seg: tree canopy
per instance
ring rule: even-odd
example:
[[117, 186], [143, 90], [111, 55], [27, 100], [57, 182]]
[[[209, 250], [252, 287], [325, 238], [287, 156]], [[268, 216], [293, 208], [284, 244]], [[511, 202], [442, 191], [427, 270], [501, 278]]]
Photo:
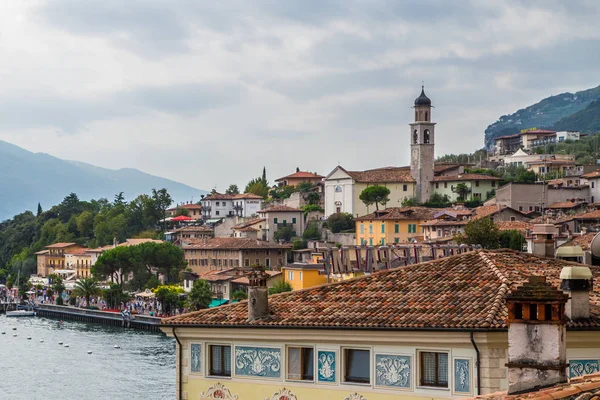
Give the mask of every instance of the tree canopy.
[[192, 288], [188, 295], [188, 302], [190, 309], [196, 310], [203, 309], [208, 307], [212, 299], [212, 291], [209, 283], [201, 279], [197, 279], [193, 284]]
[[384, 186], [376, 185], [372, 186], [369, 186], [363, 190], [359, 196], [359, 199], [367, 206], [375, 204], [377, 211], [379, 208], [379, 204], [384, 205], [389, 201], [390, 189]]

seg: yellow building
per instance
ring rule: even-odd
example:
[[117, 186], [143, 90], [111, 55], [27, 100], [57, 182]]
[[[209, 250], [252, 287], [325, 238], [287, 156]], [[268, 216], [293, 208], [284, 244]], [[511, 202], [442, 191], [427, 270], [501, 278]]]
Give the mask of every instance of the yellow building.
[[420, 226], [425, 221], [433, 218], [434, 214], [441, 210], [432, 208], [420, 207], [404, 207], [402, 208], [394, 207], [381, 210], [355, 219], [356, 227], [356, 245], [382, 245], [394, 243], [406, 243], [410, 239], [423, 236], [423, 232]]
[[[581, 375], [600, 364], [600, 305], [596, 300], [600, 293], [598, 284], [583, 288], [572, 300], [580, 303], [565, 308], [567, 296], [558, 289], [562, 279], [571, 279], [563, 261], [510, 250], [479, 250], [420, 264], [405, 266], [350, 280], [267, 297], [266, 279], [253, 277], [248, 301], [199, 311], [162, 320], [161, 331], [176, 339], [177, 399], [302, 400], [322, 399], [341, 400], [443, 399], [464, 398], [507, 390], [520, 375], [510, 371], [524, 366], [514, 358], [522, 355], [528, 359], [527, 368], [547, 368], [538, 375], [543, 380], [554, 353], [561, 354], [564, 379]], [[556, 297], [535, 298], [533, 304], [528, 299], [512, 297], [524, 283]], [[585, 270], [592, 280], [600, 279], [600, 270]], [[544, 347], [529, 345], [532, 340], [553, 344]], [[535, 328], [539, 335], [532, 339], [528, 328]], [[520, 343], [519, 352], [509, 350]], [[547, 304], [557, 298], [561, 304]], [[529, 316], [534, 305], [536, 316]]]
[[66, 265], [65, 260], [65, 255], [77, 249], [83, 249], [84, 247], [75, 243], [56, 243], [45, 247], [48, 252], [43, 251], [36, 253], [37, 259], [38, 257], [37, 263], [38, 275], [45, 277], [59, 269], [64, 269]]
[[293, 290], [300, 290], [327, 283], [327, 277], [323, 263], [303, 263], [297, 262], [295, 263], [289, 264], [282, 268], [283, 280], [291, 285]]

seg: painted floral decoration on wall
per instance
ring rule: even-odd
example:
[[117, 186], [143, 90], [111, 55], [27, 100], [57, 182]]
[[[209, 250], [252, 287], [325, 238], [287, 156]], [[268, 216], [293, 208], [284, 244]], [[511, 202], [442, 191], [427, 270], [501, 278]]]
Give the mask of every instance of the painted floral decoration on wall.
[[266, 398], [265, 400], [297, 400], [297, 397], [292, 393], [290, 389], [283, 388], [274, 394], [273, 395], [270, 399]]
[[229, 389], [222, 384], [218, 382], [211, 386], [210, 386], [206, 392], [200, 392], [200, 399], [213, 399], [234, 400], [238, 400], [238, 395], [232, 395]]

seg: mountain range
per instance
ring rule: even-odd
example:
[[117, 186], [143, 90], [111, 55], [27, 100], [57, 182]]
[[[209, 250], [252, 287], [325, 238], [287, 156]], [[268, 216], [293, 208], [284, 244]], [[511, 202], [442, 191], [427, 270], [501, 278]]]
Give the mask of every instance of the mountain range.
[[597, 133], [600, 129], [600, 86], [574, 93], [564, 93], [546, 98], [537, 103], [508, 115], [503, 115], [495, 122], [487, 127], [485, 131], [485, 143], [488, 148], [492, 145], [495, 138], [520, 132], [520, 130], [530, 128], [539, 128], [553, 129], [559, 131], [567, 130], [585, 133]]
[[61, 202], [69, 193], [75, 192], [81, 200], [97, 199], [104, 197], [112, 200], [115, 194], [122, 192], [127, 200], [131, 200], [141, 194], [150, 194], [152, 189], [166, 188], [175, 202], [198, 201], [201, 195], [208, 192], [171, 180], [147, 174], [136, 169], [126, 168], [115, 170], [103, 168], [80, 162], [63, 160], [44, 153], [34, 153], [4, 141], [0, 141], [0, 222], [26, 210], [36, 211], [38, 202], [46, 209]]

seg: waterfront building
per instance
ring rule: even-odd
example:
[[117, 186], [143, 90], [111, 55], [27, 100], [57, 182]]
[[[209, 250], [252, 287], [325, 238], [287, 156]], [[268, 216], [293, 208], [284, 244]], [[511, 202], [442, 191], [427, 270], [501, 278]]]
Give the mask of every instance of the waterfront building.
[[339, 165], [324, 178], [325, 194], [325, 216], [327, 217], [334, 213], [345, 212], [357, 217], [373, 212], [374, 206], [368, 207], [359, 198], [362, 191], [370, 185], [381, 185], [387, 187], [390, 191], [388, 206], [399, 207], [404, 200], [415, 199], [419, 204], [429, 200], [432, 194], [447, 195], [452, 202], [458, 200], [456, 189], [459, 184], [467, 185], [469, 192], [464, 200], [485, 200], [490, 192], [495, 189], [500, 178], [481, 174], [465, 173], [463, 164], [435, 164], [435, 124], [432, 120], [431, 111], [432, 107], [431, 100], [425, 95], [423, 87], [420, 96], [414, 101], [415, 121], [411, 123], [407, 142], [410, 146], [411, 164], [405, 167], [388, 167], [362, 171], [350, 171]]
[[[564, 372], [557, 375], [576, 377], [600, 365], [600, 290], [592, 282], [600, 277], [600, 269], [509, 250], [478, 250], [419, 264], [378, 272], [355, 279], [267, 297], [265, 285], [259, 274], [250, 276], [249, 301], [208, 310], [203, 310], [163, 320], [161, 330], [177, 340], [177, 375], [182, 398], [298, 399], [352, 399], [387, 400], [394, 398], [458, 398], [515, 389], [514, 373], [521, 368], [541, 368], [549, 362], [548, 355], [561, 354], [557, 367]], [[549, 346], [534, 346], [527, 335], [531, 325], [535, 326], [541, 342]], [[534, 285], [538, 289], [518, 291], [522, 285]], [[540, 293], [539, 298], [528, 298], [527, 293]], [[542, 384], [556, 383], [549, 379]], [[522, 363], [529, 358], [529, 366]]]
[[65, 269], [66, 265], [65, 262], [65, 255], [77, 249], [84, 249], [85, 247], [75, 243], [65, 243], [61, 242], [50, 245], [44, 247], [44, 250], [36, 253], [37, 261], [37, 276], [46, 277], [51, 274], [56, 270]]
[[195, 273], [201, 276], [213, 271], [218, 271], [235, 267], [247, 267], [257, 265], [264, 265], [268, 269], [281, 268], [287, 261], [287, 255], [291, 246], [247, 238], [212, 238], [210, 239], [202, 239], [181, 244], [182, 249], [189, 268]]

